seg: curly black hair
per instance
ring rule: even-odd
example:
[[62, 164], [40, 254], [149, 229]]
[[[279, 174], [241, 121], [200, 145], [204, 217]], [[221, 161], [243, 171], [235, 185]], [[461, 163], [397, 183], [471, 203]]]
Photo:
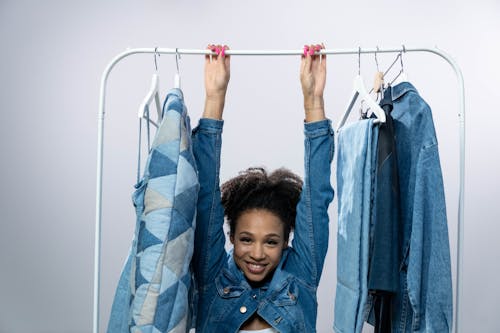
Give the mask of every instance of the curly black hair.
[[225, 215], [230, 228], [230, 235], [234, 236], [237, 220], [241, 214], [250, 209], [265, 209], [277, 215], [283, 223], [284, 229], [285, 241], [288, 242], [289, 236], [295, 225], [296, 212], [296, 208], [302, 190], [303, 182], [301, 178], [289, 170], [284, 168], [280, 168], [268, 174], [264, 168], [257, 167], [253, 167], [239, 173], [240, 174], [221, 185], [222, 203], [225, 211]]

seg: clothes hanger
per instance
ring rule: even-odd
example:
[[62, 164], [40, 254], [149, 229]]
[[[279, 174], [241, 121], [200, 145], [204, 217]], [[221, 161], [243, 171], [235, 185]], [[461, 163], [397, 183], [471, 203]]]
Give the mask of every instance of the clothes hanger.
[[181, 87], [180, 71], [179, 67], [180, 53], [179, 55], [178, 50], [176, 47], [175, 51], [176, 61], [176, 71], [177, 69], [174, 79], [174, 87], [178, 89], [182, 88]]
[[[383, 98], [384, 92], [385, 87], [384, 76], [387, 72], [385, 73], [380, 71], [379, 66], [377, 55], [378, 49], [378, 45], [377, 48], [377, 52], [374, 53], [374, 56], [377, 70], [375, 74], [373, 88], [367, 93], [371, 94], [373, 92], [377, 93], [376, 94], [376, 102], [378, 103], [380, 97], [380, 101]], [[363, 100], [361, 103], [361, 110], [360, 114], [362, 119], [367, 119], [368, 117], [368, 112], [370, 111], [370, 107], [363, 111]]]
[[402, 82], [408, 82], [408, 78], [406, 73], [404, 70], [403, 61], [402, 56], [405, 51], [406, 53], [405, 47], [403, 44], [403, 51], [399, 53], [398, 58], [399, 56], [400, 64], [400, 71], [396, 76], [391, 82], [390, 85], [394, 85], [398, 84]]
[[[377, 53], [375, 53], [375, 59], [377, 67], [377, 72], [375, 76], [374, 86], [369, 93], [373, 91], [378, 92], [377, 88], [381, 87], [381, 94], [383, 98], [384, 84], [384, 78], [397, 62], [399, 58], [400, 64], [400, 70], [396, 77], [392, 79], [388, 86], [396, 85], [402, 82], [408, 82], [408, 78], [406, 72], [404, 71], [404, 67], [402, 58], [402, 54], [406, 52], [404, 44], [402, 45], [403, 51], [399, 52], [395, 59], [385, 72], [380, 72], [379, 69], [377, 57], [376, 58]], [[367, 114], [370, 109], [369, 107], [366, 111], [362, 112], [362, 117], [367, 118]]]
[[358, 57], [358, 75], [355, 77], [353, 85], [353, 91], [346, 110], [337, 128], [338, 132], [342, 127], [346, 121], [355, 103], [359, 96], [364, 101], [377, 117], [374, 122], [377, 123], [385, 123], [386, 120], [385, 113], [381, 107], [376, 103], [367, 91], [364, 85], [363, 80], [360, 73], [360, 60], [361, 48], [359, 48]]
[[375, 74], [374, 83], [373, 87], [370, 91], [369, 93], [373, 92], [374, 90], [376, 94], [377, 92], [377, 100], [380, 94], [382, 98], [383, 96], [384, 90], [385, 88], [384, 83], [384, 73], [380, 71], [379, 66], [377, 55], [379, 49], [377, 45], [376, 50], [377, 50], [374, 54], [375, 61], [377, 70]]
[[[162, 110], [160, 102], [159, 89], [159, 79], [157, 61], [157, 57], [160, 54], [155, 50], [158, 48], [155, 48], [154, 58], [155, 66], [155, 73], [153, 74], [150, 89], [145, 97], [139, 107], [138, 117], [147, 120], [156, 127], [158, 128], [158, 124], [161, 122], [162, 116]], [[157, 112], [157, 122], [153, 121], [150, 117], [149, 110], [149, 106], [153, 101], [154, 100]]]

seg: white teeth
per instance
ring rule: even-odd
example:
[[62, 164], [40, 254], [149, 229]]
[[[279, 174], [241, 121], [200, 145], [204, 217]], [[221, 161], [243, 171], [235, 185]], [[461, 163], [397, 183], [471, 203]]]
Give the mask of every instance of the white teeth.
[[256, 273], [262, 272], [265, 268], [265, 265], [255, 264], [248, 264], [249, 270]]

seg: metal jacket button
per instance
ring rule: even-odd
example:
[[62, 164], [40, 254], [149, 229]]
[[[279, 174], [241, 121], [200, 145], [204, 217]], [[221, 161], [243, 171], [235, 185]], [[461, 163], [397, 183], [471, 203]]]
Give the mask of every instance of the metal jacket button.
[[247, 312], [247, 310], [246, 306], [241, 306], [240, 308], [240, 312], [243, 314]]
[[229, 294], [230, 290], [230, 288], [229, 287], [225, 287], [223, 290], [224, 295], [225, 294]]

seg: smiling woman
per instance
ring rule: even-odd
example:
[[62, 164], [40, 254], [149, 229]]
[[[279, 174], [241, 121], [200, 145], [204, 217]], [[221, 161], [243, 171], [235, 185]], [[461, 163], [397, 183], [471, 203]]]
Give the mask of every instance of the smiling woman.
[[[193, 257], [194, 270], [199, 292], [196, 332], [238, 332], [273, 333], [316, 332], [317, 302], [316, 292], [322, 271], [328, 244], [328, 207], [333, 198], [333, 189], [330, 183], [331, 163], [333, 156], [333, 132], [330, 121], [324, 117], [323, 94], [326, 76], [326, 60], [316, 53], [324, 46], [316, 45], [306, 46], [301, 61], [301, 81], [304, 98], [305, 121], [304, 128], [305, 137], [304, 180], [286, 169], [282, 168], [268, 174], [263, 168], [250, 168], [225, 183], [219, 189], [219, 175], [222, 129], [223, 125], [222, 116], [229, 77], [229, 56], [225, 55], [225, 47], [208, 45], [218, 56], [206, 56], [205, 69], [206, 100], [203, 117], [193, 132], [193, 151], [198, 167], [200, 190], [198, 195], [195, 246]], [[226, 254], [223, 226], [225, 217], [229, 225], [229, 236], [234, 249]], [[295, 234], [289, 247], [289, 235], [293, 229]]]
[[233, 256], [237, 265], [243, 272], [248, 281], [252, 284], [258, 284], [267, 280], [272, 274], [279, 263], [283, 251], [288, 245], [289, 234], [293, 227], [296, 211], [295, 207], [299, 199], [302, 183], [299, 177], [288, 171], [281, 169], [268, 176], [263, 169], [250, 169], [229, 181], [222, 186], [222, 200], [230, 227], [230, 239], [234, 246]]
[[[269, 175], [261, 168], [251, 168], [222, 185], [222, 202], [227, 216], [230, 229], [230, 241], [234, 245], [233, 256], [234, 262], [242, 272], [250, 286], [255, 289], [262, 287], [272, 279], [273, 275], [281, 260], [284, 251], [288, 246], [289, 235], [295, 221], [296, 209], [302, 186], [302, 182], [298, 176], [284, 169], [277, 170]], [[273, 327], [256, 313], [240, 326], [242, 330], [253, 331], [272, 328]], [[272, 333], [277, 331], [263, 331]]]

